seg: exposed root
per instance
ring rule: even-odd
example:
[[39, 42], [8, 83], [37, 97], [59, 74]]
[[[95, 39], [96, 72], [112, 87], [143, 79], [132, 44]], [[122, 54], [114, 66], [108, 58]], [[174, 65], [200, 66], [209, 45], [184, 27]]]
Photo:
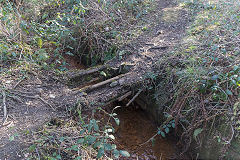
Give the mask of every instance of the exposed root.
[[2, 124], [4, 124], [7, 118], [7, 112], [6, 99], [6, 94], [4, 90], [2, 89], [3, 103], [3, 114], [4, 112]]
[[20, 96], [33, 99], [38, 99], [50, 107], [55, 111], [57, 110], [48, 102], [38, 95], [32, 96], [25, 95], [21, 94], [17, 94]]

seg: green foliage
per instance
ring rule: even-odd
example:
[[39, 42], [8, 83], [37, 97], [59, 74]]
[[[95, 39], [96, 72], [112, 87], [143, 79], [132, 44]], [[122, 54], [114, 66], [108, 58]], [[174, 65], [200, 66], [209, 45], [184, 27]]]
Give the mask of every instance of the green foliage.
[[3, 0], [1, 1], [0, 18], [1, 27], [0, 36], [2, 40], [0, 42], [0, 62], [8, 64], [17, 64], [14, 62], [24, 61], [29, 64], [37, 62], [38, 66], [45, 68], [54, 67], [62, 71], [66, 70], [66, 64], [62, 56], [64, 54], [79, 56], [83, 64], [88, 65], [95, 65], [109, 60], [116, 56], [118, 49], [130, 39], [134, 38], [125, 34], [130, 32], [128, 25], [130, 20], [136, 22], [151, 9], [152, 0], [112, 1], [109, 0], [105, 1], [100, 0], [96, 1], [78, 0], [74, 1], [70, 0], [47, 0], [41, 1], [37, 0], [31, 1], [29, 0], [23, 1], [22, 5], [16, 7], [13, 1]]
[[[181, 136], [188, 139], [194, 139], [199, 141], [209, 139], [219, 136], [222, 144], [224, 144], [231, 143], [223, 139], [228, 139], [229, 134], [233, 133], [232, 128], [234, 128], [234, 136], [239, 134], [239, 130], [237, 130], [238, 117], [236, 113], [238, 112], [234, 106], [239, 99], [240, 91], [240, 71], [239, 40], [239, 29], [240, 23], [239, 19], [240, 15], [238, 9], [240, 7], [238, 2], [233, 0], [207, 1], [202, 0], [198, 1], [182, 0], [182, 6], [189, 11], [195, 16], [191, 25], [187, 30], [187, 35], [183, 38], [183, 43], [179, 45], [174, 52], [174, 56], [182, 62], [182, 66], [172, 66], [170, 61], [165, 68], [171, 67], [166, 78], [172, 79], [172, 93], [173, 100], [170, 104], [171, 106], [167, 112], [174, 116], [176, 121], [176, 125], [180, 123], [185, 133]], [[208, 137], [199, 136], [200, 132], [203, 135], [208, 133]], [[158, 134], [169, 131], [161, 129]], [[223, 150], [227, 150], [225, 145], [222, 145]], [[207, 129], [210, 124], [214, 128]], [[214, 122], [208, 123], [214, 118]]]
[[158, 128], [158, 130], [157, 134], [160, 135], [165, 138], [167, 136], [165, 135], [169, 133], [171, 128], [175, 128], [175, 120], [172, 120], [170, 121], [166, 124], [165, 123], [162, 127]]
[[201, 128], [197, 128], [199, 129], [195, 129], [193, 135], [195, 140], [197, 140], [197, 136], [204, 130]]
[[[86, 158], [89, 159], [96, 158], [98, 159], [107, 157], [111, 154], [114, 158], [118, 158], [121, 156], [125, 157], [129, 157], [131, 155], [126, 151], [122, 150], [118, 150], [116, 145], [114, 143], [115, 138], [114, 135], [115, 130], [110, 123], [110, 119], [114, 119], [118, 126], [120, 122], [116, 116], [118, 115], [113, 111], [119, 107], [115, 107], [110, 115], [100, 108], [98, 109], [106, 113], [109, 117], [108, 121], [103, 124], [100, 124], [101, 122], [93, 118], [88, 119], [82, 115], [81, 110], [77, 109], [76, 113], [78, 114], [78, 122], [74, 126], [69, 126], [68, 121], [65, 125], [63, 122], [58, 122], [58, 120], [54, 120], [48, 123], [46, 127], [40, 132], [35, 134], [36, 137], [38, 137], [29, 148], [27, 152], [31, 155], [31, 159], [32, 158], [39, 156], [43, 159], [54, 159], [58, 160], [63, 159], [82, 159]], [[61, 124], [66, 131], [68, 127], [72, 128], [77, 129], [77, 135], [73, 136], [71, 133], [61, 135], [57, 136], [54, 132], [55, 132], [59, 129], [55, 127], [58, 123], [61, 131]], [[94, 114], [97, 111], [93, 111]], [[29, 136], [32, 134], [26, 134]], [[87, 158], [86, 155], [90, 155]], [[36, 151], [38, 149], [39, 153]], [[77, 106], [80, 104], [76, 104]]]

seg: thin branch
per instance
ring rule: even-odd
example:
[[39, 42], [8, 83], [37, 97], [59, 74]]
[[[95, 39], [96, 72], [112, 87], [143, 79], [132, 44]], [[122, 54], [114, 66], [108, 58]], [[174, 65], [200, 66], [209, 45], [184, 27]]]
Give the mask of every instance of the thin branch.
[[[163, 130], [163, 126], [167, 124], [172, 120], [173, 120], [173, 117], [171, 116], [169, 117], [168, 117], [166, 121], [159, 127], [157, 127], [161, 130]], [[157, 133], [155, 134], [149, 139], [145, 142], [139, 145], [140, 147], [146, 144], [156, 137], [156, 136], [160, 135]]]
[[4, 115], [3, 119], [2, 124], [4, 124], [7, 118], [7, 112], [6, 99], [6, 94], [4, 90], [2, 90], [3, 102], [3, 109]]
[[19, 96], [30, 98], [35, 99], [39, 99], [44, 103], [51, 107], [55, 112], [57, 110], [49, 103], [41, 97], [39, 95], [31, 96], [19, 94], [17, 93]]
[[143, 90], [142, 88], [141, 90], [139, 90], [137, 94], [128, 102], [126, 106], [128, 107], [139, 95]]
[[24, 77], [16, 83], [13, 87], [12, 89], [14, 89], [27, 77]]

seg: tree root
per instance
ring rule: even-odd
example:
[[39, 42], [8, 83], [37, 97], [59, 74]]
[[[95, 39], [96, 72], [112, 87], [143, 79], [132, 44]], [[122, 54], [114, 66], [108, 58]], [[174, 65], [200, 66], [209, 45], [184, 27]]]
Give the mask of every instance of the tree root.
[[7, 118], [7, 112], [6, 99], [6, 94], [4, 90], [2, 89], [3, 103], [3, 114], [4, 112], [2, 124], [4, 124]]

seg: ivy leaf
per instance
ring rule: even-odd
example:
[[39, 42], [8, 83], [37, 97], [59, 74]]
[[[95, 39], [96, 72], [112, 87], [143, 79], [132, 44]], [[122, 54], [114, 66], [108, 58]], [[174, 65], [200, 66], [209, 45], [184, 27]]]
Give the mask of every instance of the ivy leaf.
[[9, 140], [12, 141], [15, 139], [14, 135], [10, 136]]
[[211, 78], [211, 80], [217, 80], [218, 79], [218, 75], [213, 75]]
[[96, 142], [93, 146], [95, 148], [99, 147], [101, 144], [101, 142], [100, 141]]
[[44, 15], [43, 13], [42, 19], [44, 19], [48, 17], [48, 14], [46, 12]]
[[104, 147], [101, 147], [98, 151], [97, 157], [98, 159], [102, 157], [104, 153]]
[[78, 151], [78, 145], [73, 145], [70, 150]]
[[126, 157], [130, 157], [130, 155], [127, 151], [121, 150], [119, 151], [122, 156]]
[[12, 56], [15, 57], [17, 56], [15, 52], [12, 52]]
[[116, 149], [117, 148], [116, 144], [112, 144], [112, 149]]
[[165, 138], [166, 137], [164, 132], [161, 132], [161, 136]]
[[114, 157], [118, 159], [119, 157], [119, 151], [116, 149], [114, 149], [113, 152]]
[[69, 52], [64, 53], [71, 56], [74, 56], [74, 54], [68, 51]]
[[78, 139], [77, 142], [79, 144], [83, 144], [84, 140], [84, 138], [80, 138], [82, 139]]
[[96, 137], [94, 137], [90, 135], [87, 137], [87, 140], [89, 145], [93, 144], [96, 140]]
[[60, 137], [59, 140], [61, 142], [63, 142], [65, 138], [64, 137]]
[[36, 148], [36, 144], [34, 144], [29, 147], [29, 151], [30, 153], [34, 152]]
[[112, 145], [107, 143], [105, 144], [104, 145], [104, 149], [110, 151], [108, 150], [112, 150]]
[[85, 129], [84, 129], [80, 131], [80, 135], [82, 135], [85, 131]]
[[93, 123], [94, 130], [97, 132], [99, 131], [99, 127], [97, 123], [96, 124], [96, 120], [95, 123]]
[[169, 133], [169, 128], [167, 126], [165, 129], [165, 133]]
[[175, 123], [170, 124], [172, 125], [172, 128], [175, 128]]
[[193, 135], [195, 140], [196, 140], [197, 136], [204, 130], [201, 128], [199, 128], [195, 130]]
[[118, 118], [114, 118], [115, 121], [118, 126], [120, 125], [120, 120]]
[[226, 91], [227, 96], [228, 95], [233, 95], [233, 94], [228, 88]]
[[61, 159], [61, 155], [57, 155], [56, 157], [57, 159]]
[[92, 129], [93, 125], [94, 124], [90, 121], [89, 125], [88, 126], [88, 132], [90, 133]]

